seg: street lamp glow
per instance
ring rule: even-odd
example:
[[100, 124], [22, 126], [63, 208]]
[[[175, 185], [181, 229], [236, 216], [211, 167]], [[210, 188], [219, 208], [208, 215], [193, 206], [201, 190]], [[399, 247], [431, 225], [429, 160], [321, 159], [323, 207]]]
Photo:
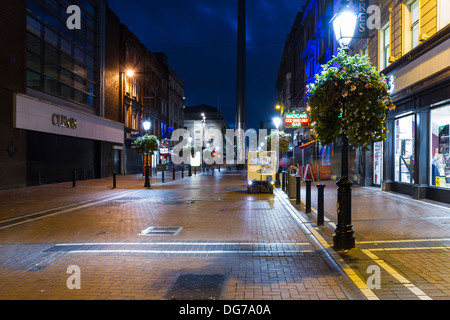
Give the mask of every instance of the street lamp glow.
[[275, 117], [274, 119], [273, 117], [273, 122], [277, 130], [278, 130], [281, 123], [281, 118], [277, 117]]
[[126, 76], [129, 77], [133, 77], [134, 75], [134, 71], [130, 69], [126, 71]]
[[353, 12], [346, 10], [339, 12], [332, 18], [333, 28], [335, 33], [336, 39], [341, 47], [344, 49], [348, 49], [350, 43], [354, 34], [357, 19], [357, 15]]
[[145, 131], [148, 131], [150, 128], [151, 127], [151, 123], [147, 120], [143, 122], [143, 127]]
[[278, 103], [276, 106], [277, 111], [278, 110], [282, 108], [281, 107]]

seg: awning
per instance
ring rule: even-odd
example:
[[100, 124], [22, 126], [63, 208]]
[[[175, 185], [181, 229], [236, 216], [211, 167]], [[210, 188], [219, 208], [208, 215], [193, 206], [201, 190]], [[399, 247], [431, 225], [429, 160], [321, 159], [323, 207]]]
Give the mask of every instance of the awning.
[[309, 148], [311, 144], [319, 140], [317, 139], [315, 140], [314, 140], [300, 146], [299, 147], [300, 149], [304, 149]]

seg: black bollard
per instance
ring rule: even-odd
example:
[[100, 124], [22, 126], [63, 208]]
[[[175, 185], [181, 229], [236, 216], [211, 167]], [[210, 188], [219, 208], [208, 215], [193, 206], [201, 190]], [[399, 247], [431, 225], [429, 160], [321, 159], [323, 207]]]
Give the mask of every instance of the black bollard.
[[150, 171], [149, 166], [146, 166], [145, 169], [145, 182], [144, 187], [149, 188], [151, 188], [150, 179]]
[[285, 193], [286, 189], [286, 172], [282, 172], [282, 191], [284, 191]]
[[173, 180], [177, 179], [176, 178], [175, 176], [176, 174], [175, 167], [173, 167]]
[[308, 179], [304, 182], [306, 182], [306, 200], [305, 213], [311, 213], [311, 184], [312, 180]]
[[275, 187], [280, 187], [280, 168], [281, 170], [280, 166], [276, 174], [276, 178]]
[[181, 177], [183, 180], [184, 176], [184, 167], [185, 166], [181, 167]]
[[296, 205], [299, 205], [301, 202], [301, 178], [302, 177], [298, 176], [296, 178]]
[[72, 183], [73, 181], [72, 186], [74, 189], [76, 186], [76, 171], [73, 171], [73, 180]]
[[194, 175], [196, 175], [196, 167], [194, 167]]
[[188, 170], [188, 176], [191, 177], [192, 175], [192, 169], [191, 165], [189, 165]]
[[162, 183], [164, 183], [165, 182], [164, 171], [163, 169], [162, 171]]
[[113, 189], [117, 188], [116, 187], [116, 171], [113, 171]]
[[319, 226], [324, 225], [324, 191], [325, 185], [323, 184], [319, 184], [317, 185], [318, 191], [318, 199], [317, 218], [317, 225]]

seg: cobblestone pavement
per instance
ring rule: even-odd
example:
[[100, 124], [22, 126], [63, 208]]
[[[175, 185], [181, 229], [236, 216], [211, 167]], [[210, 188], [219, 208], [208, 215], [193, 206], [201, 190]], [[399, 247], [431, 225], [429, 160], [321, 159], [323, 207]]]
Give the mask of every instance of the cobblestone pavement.
[[[352, 270], [347, 273], [362, 290], [368, 299], [395, 300], [448, 300], [450, 296], [450, 205], [426, 200], [415, 200], [408, 196], [385, 192], [373, 187], [352, 187], [352, 220], [356, 241], [356, 248], [348, 251], [336, 252], [330, 248], [333, 242], [333, 234], [337, 221], [336, 207], [337, 197], [337, 187], [335, 182], [320, 182], [326, 185], [324, 195], [325, 226], [317, 226], [317, 183], [312, 183], [311, 190], [312, 213], [305, 213], [306, 185], [302, 183], [301, 192], [302, 200], [300, 205], [295, 205], [296, 201], [291, 198], [291, 203], [301, 214], [305, 223], [334, 257], [338, 263], [342, 262]], [[367, 289], [367, 283], [375, 285], [373, 276], [376, 268], [380, 273], [378, 288]], [[283, 192], [280, 196], [287, 197]]]
[[72, 183], [62, 183], [0, 192], [0, 299], [46, 299], [57, 300], [80, 299], [171, 299], [170, 291], [178, 277], [186, 274], [195, 276], [224, 275], [225, 282], [216, 284], [220, 289], [210, 299], [240, 300], [245, 299], [272, 300], [366, 299], [363, 295], [330, 256], [301, 224], [294, 211], [286, 210], [286, 199], [278, 195], [266, 194], [247, 194], [245, 181], [240, 174], [226, 174], [217, 172], [213, 175], [195, 175], [172, 181], [171, 173], [165, 176], [165, 183], [161, 184], [161, 176], [151, 178], [152, 189], [143, 188], [144, 180], [141, 175], [117, 176], [117, 189], [112, 189], [112, 178], [78, 181], [76, 187], [72, 189]]
[[[142, 175], [117, 176], [117, 189], [112, 189], [112, 178], [78, 181], [76, 188], [67, 183], [0, 191], [0, 299], [49, 299], [53, 300], [86, 299], [172, 299], [172, 291], [181, 275], [203, 276], [208, 275], [223, 275], [224, 282], [216, 284], [219, 289], [211, 299], [242, 300], [365, 300], [410, 300], [421, 299], [448, 300], [450, 295], [450, 261], [449, 206], [440, 203], [412, 200], [406, 196], [383, 192], [376, 188], [354, 187], [352, 202], [353, 226], [357, 242], [354, 250], [336, 252], [332, 247], [332, 236], [336, 221], [336, 184], [325, 181], [325, 226], [316, 226], [317, 187], [312, 185], [312, 213], [304, 213], [305, 187], [302, 183], [302, 203], [298, 205], [278, 188], [274, 194], [247, 194], [244, 177], [236, 172], [216, 171], [215, 175], [198, 174], [191, 177], [178, 173], [174, 182], [171, 173], [165, 175], [165, 183], [161, 183], [161, 174], [151, 179], [152, 189], [145, 189]], [[78, 266], [80, 288], [69, 289], [77, 280], [70, 266]]]

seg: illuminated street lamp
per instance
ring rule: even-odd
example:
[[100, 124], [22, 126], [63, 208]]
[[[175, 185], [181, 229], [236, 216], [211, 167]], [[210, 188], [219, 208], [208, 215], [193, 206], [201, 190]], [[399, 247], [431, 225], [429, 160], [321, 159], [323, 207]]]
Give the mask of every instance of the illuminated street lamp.
[[282, 119], [281, 121], [281, 118], [280, 117], [275, 117], [272, 119], [275, 126], [278, 132]]
[[[344, 127], [341, 134], [342, 142], [341, 178], [336, 183], [338, 187], [337, 214], [337, 224], [333, 238], [334, 248], [338, 250], [342, 249], [347, 250], [355, 247], [355, 240], [353, 227], [351, 223], [351, 188], [353, 183], [348, 176], [348, 151], [349, 145], [345, 126]], [[335, 14], [331, 21], [332, 22], [336, 38], [342, 50], [348, 51], [350, 43], [354, 34], [357, 16], [354, 12], [350, 11], [348, 5], [345, 5]], [[342, 108], [343, 117], [345, 117], [345, 103]]]
[[351, 11], [347, 4], [339, 10], [333, 17], [331, 20], [336, 38], [337, 41], [342, 49], [348, 51], [350, 43], [354, 35], [357, 19], [357, 15]]
[[151, 126], [151, 123], [147, 120], [143, 122], [143, 127], [146, 132], [147, 134]]

